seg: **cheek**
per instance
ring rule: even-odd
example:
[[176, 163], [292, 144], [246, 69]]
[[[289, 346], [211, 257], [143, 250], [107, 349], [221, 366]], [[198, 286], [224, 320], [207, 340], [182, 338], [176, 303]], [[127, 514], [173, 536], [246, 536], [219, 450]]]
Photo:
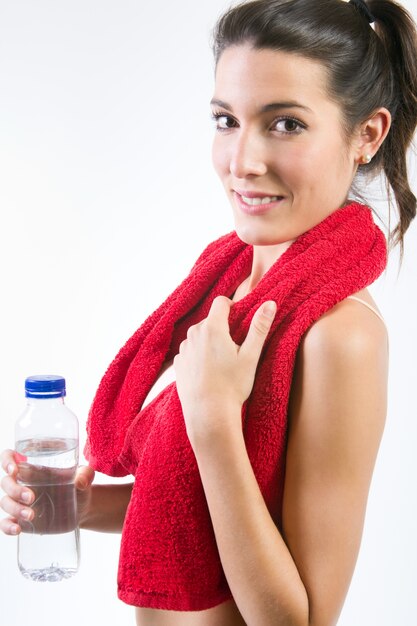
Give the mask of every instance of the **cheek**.
[[307, 180], [310, 176], [311, 164], [316, 162], [312, 157], [307, 147], [300, 145], [287, 145], [283, 147], [279, 146], [270, 152], [269, 165], [270, 171], [285, 184], [287, 184], [291, 187]]
[[281, 155], [275, 159], [276, 167], [282, 173], [286, 180], [297, 186], [300, 185], [310, 187], [320, 186], [329, 183], [338, 179], [341, 173], [346, 173], [346, 159], [343, 152], [343, 147], [339, 143], [328, 141], [326, 143], [313, 141], [308, 144], [302, 144], [291, 146], [291, 150], [281, 157]]
[[330, 129], [328, 133], [322, 132], [320, 136], [314, 141], [311, 144], [308, 154], [309, 159], [314, 162], [320, 171], [321, 163], [333, 170], [346, 165], [346, 145], [335, 128], [333, 131]]

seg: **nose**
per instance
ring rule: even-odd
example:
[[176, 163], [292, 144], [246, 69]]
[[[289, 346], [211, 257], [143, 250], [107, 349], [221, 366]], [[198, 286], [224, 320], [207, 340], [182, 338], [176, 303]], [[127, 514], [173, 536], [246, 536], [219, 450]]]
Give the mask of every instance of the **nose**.
[[236, 133], [234, 145], [231, 147], [230, 162], [230, 171], [233, 176], [237, 178], [245, 178], [249, 176], [261, 176], [267, 173], [267, 167], [265, 153], [262, 144], [262, 139], [248, 132]]

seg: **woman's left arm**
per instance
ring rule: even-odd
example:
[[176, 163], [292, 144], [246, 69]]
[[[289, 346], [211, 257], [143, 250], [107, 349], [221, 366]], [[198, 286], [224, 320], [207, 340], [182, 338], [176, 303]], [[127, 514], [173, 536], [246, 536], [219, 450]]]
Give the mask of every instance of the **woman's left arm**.
[[178, 392], [182, 403], [189, 438], [194, 450], [207, 500], [223, 567], [236, 604], [248, 626], [331, 626], [336, 623], [351, 579], [359, 547], [369, 485], [385, 419], [386, 405], [385, 393], [387, 372], [386, 346], [379, 326], [368, 320], [359, 324], [341, 306], [321, 318], [304, 337], [298, 353], [289, 413], [290, 424], [283, 510], [283, 535], [279, 532], [268, 512], [249, 461], [242, 433], [241, 408], [252, 387], [258, 359], [272, 320], [258, 311], [245, 341], [239, 349], [229, 337], [227, 319], [231, 301], [217, 297], [206, 320], [191, 329], [175, 360]]

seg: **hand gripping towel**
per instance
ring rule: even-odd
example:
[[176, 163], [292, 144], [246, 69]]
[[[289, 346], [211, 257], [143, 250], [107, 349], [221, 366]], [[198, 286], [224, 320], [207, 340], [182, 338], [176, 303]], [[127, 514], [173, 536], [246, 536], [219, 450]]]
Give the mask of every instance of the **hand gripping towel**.
[[[99, 471], [115, 476], [134, 474], [135, 481], [123, 528], [118, 573], [118, 596], [126, 603], [138, 606], [172, 610], [203, 610], [217, 605], [231, 597], [218, 552], [208, 509], [194, 454], [187, 438], [182, 411], [175, 383], [170, 384], [141, 411], [142, 405], [164, 362], [174, 357], [190, 326], [205, 318], [215, 297], [222, 294], [231, 297], [238, 285], [250, 274], [253, 249], [232, 232], [209, 244], [182, 283], [130, 338], [110, 365], [99, 386], [88, 417], [88, 436], [85, 453], [91, 465]], [[354, 202], [336, 210], [313, 228], [299, 236], [271, 267], [252, 291], [232, 307], [229, 318], [230, 334], [239, 346], [246, 337], [252, 317], [263, 301], [276, 300], [277, 313], [262, 352], [252, 392], [242, 408], [242, 424], [248, 455], [262, 494], [276, 526], [280, 530], [285, 467], [288, 403], [295, 357], [302, 336], [315, 321], [340, 301], [372, 283], [387, 266], [387, 246], [385, 236], [374, 222], [370, 207]]]

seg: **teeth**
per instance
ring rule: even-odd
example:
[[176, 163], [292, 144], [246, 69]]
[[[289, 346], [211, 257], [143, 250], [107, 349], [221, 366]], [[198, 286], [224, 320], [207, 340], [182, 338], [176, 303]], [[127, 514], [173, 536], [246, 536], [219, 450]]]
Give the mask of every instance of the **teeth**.
[[254, 206], [267, 204], [271, 202], [277, 201], [279, 197], [278, 196], [258, 198], [248, 198], [244, 196], [241, 196], [243, 200], [246, 204]]

